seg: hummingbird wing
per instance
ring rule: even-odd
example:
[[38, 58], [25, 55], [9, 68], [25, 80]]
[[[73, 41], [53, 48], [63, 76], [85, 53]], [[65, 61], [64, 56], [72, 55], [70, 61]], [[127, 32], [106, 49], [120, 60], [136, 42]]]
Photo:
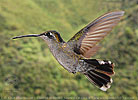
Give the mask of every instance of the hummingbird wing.
[[99, 50], [99, 46], [95, 45], [100, 41], [111, 31], [113, 27], [117, 25], [117, 24], [120, 20], [120, 18], [124, 15], [124, 11], [113, 11], [115, 12], [110, 12], [103, 15], [98, 18], [92, 22], [87, 25], [87, 26], [82, 29], [71, 38], [67, 43], [72, 46], [73, 44], [73, 50], [78, 54], [84, 55], [83, 56], [88, 58], [90, 57]]

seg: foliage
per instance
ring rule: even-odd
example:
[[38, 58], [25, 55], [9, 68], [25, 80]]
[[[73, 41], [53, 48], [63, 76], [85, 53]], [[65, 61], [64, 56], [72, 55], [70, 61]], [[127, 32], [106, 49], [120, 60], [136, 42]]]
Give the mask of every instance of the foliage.
[[[105, 0], [101, 1], [91, 0], [21, 0], [23, 1], [17, 0], [1, 0], [0, 3], [0, 99], [13, 97], [18, 98], [24, 97], [28, 98], [43, 99], [47, 97], [56, 97], [60, 99], [65, 99], [73, 97], [79, 97], [83, 98], [87, 97], [96, 98], [106, 99], [110, 98], [117, 99], [129, 98], [130, 99], [136, 99], [138, 95], [138, 79], [137, 75], [138, 69], [138, 52], [137, 48], [138, 42], [138, 28], [137, 30], [138, 18], [137, 14], [138, 12], [138, 4], [137, 0], [134, 0], [129, 3], [128, 4], [129, 0]], [[111, 88], [106, 92], [101, 91], [93, 85], [82, 75], [78, 74], [74, 75], [69, 73], [60, 66], [51, 54], [48, 49], [44, 41], [38, 38], [26, 38], [18, 40], [12, 40], [11, 37], [18, 35], [28, 34], [33, 33], [40, 33], [47, 30], [56, 30], [60, 32], [62, 37], [67, 41], [71, 37], [78, 31], [88, 23], [95, 18], [108, 11], [116, 10], [120, 9], [126, 12], [124, 17], [120, 23], [102, 43], [103, 47], [97, 54], [95, 58], [105, 59], [109, 59], [113, 61], [116, 65], [115, 70], [116, 74], [113, 78], [114, 82]]]

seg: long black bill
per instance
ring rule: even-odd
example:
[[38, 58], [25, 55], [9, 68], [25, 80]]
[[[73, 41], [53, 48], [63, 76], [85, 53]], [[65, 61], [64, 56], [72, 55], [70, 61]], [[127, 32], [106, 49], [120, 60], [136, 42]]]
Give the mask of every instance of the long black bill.
[[31, 35], [25, 35], [13, 37], [12, 39], [14, 39], [26, 37], [38, 37], [42, 35], [43, 34], [33, 34]]

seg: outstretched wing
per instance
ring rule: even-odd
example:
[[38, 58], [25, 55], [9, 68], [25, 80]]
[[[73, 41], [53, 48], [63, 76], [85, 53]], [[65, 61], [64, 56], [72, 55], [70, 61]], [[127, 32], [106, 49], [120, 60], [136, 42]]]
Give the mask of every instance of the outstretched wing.
[[83, 56], [88, 58], [92, 56], [98, 49], [99, 51], [99, 46], [95, 45], [100, 41], [111, 31], [113, 27], [117, 25], [117, 24], [120, 20], [120, 18], [124, 15], [124, 11], [116, 11], [114, 12], [110, 12], [103, 15], [98, 18], [92, 22], [82, 29], [71, 38], [67, 43], [72, 46], [73, 46], [73, 50], [78, 54], [84, 55]]

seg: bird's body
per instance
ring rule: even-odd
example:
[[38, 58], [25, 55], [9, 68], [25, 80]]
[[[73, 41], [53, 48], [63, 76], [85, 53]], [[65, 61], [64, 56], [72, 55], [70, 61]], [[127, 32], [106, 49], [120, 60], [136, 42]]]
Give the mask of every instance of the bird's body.
[[93, 83], [97, 86], [102, 90], [105, 91], [109, 88], [110, 88], [110, 84], [112, 83], [112, 80], [110, 76], [114, 74], [114, 73], [113, 69], [114, 65], [111, 61], [94, 59], [90, 59], [90, 57], [96, 53], [96, 51], [98, 51], [100, 47], [96, 44], [100, 41], [106, 36], [119, 21], [121, 17], [125, 13], [122, 11], [117, 11], [115, 12], [111, 12], [103, 15], [92, 22], [82, 29], [77, 33], [68, 41], [66, 42], [63, 40], [58, 32], [53, 30], [47, 31], [41, 34], [35, 35], [27, 35], [14, 37], [13, 39], [25, 37], [40, 37], [45, 40], [50, 50], [53, 55], [62, 66], [69, 72], [74, 74], [77, 72], [79, 72], [85, 75], [89, 80], [89, 81]]
[[[62, 66], [70, 72], [74, 72], [75, 71], [75, 67], [77, 67], [78, 66], [79, 56], [72, 51], [70, 47], [68, 47], [66, 43], [57, 43], [58, 44], [54, 43], [51, 45], [52, 44], [49, 45], [50, 51], [51, 51], [53, 55]], [[66, 44], [66, 47], [65, 45]]]
[[[60, 64], [68, 71], [72, 73], [80, 72], [83, 71], [83, 68], [81, 68], [80, 61], [83, 57], [75, 53], [69, 44], [63, 41], [62, 42], [52, 41], [51, 40], [49, 41], [46, 40], [42, 37], [46, 42], [47, 43], [50, 50], [53, 55]], [[49, 31], [52, 32], [57, 32], [55, 31]]]

